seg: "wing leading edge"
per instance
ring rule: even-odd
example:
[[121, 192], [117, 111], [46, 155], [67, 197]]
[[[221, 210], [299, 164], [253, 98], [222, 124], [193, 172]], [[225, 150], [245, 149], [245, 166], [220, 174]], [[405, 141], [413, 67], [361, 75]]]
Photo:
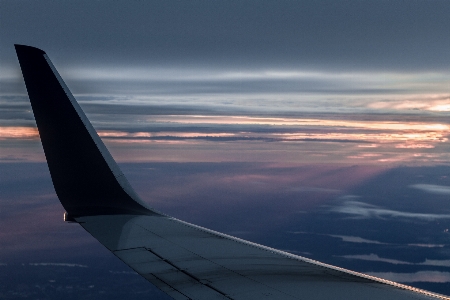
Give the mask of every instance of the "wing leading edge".
[[77, 222], [107, 248], [139, 274], [175, 299], [355, 299], [450, 299], [448, 297], [325, 264], [253, 243], [184, 222], [157, 212], [146, 205], [133, 190], [43, 50], [27, 46], [15, 45], [19, 61], [33, 110], [56, 193], [71, 219]]

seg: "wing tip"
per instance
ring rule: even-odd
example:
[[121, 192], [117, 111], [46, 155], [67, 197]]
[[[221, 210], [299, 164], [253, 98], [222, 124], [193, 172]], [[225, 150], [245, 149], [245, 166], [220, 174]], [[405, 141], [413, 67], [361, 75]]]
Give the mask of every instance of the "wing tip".
[[91, 215], [127, 214], [138, 215], [150, 215], [154, 214], [134, 192], [105, 146], [61, 78], [44, 51], [38, 48], [26, 45], [14, 44], [31, 104], [54, 187], [59, 199], [66, 210], [69, 218]]
[[18, 44], [14, 44], [14, 46], [16, 50], [16, 52], [27, 52], [31, 54], [31, 53], [40, 54], [46, 54], [46, 52], [41, 49], [34, 47], [26, 45]]

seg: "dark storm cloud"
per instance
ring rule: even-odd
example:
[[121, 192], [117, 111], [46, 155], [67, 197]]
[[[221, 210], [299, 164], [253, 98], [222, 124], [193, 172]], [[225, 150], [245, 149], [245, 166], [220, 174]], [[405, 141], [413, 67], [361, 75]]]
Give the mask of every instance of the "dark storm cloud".
[[447, 1], [326, 1], [145, 1], [131, 3], [123, 1], [106, 2], [98, 1], [57, 2], [51, 1], [28, 2], [1, 2], [1, 44], [2, 60], [12, 60], [14, 55], [12, 43], [23, 43], [41, 47], [52, 53], [57, 63], [62, 55], [75, 64], [106, 63], [116, 63], [181, 64], [200, 63], [211, 65], [257, 66], [263, 63], [269, 66], [305, 67], [350, 69], [447, 70], [450, 63], [449, 47], [450, 5]]

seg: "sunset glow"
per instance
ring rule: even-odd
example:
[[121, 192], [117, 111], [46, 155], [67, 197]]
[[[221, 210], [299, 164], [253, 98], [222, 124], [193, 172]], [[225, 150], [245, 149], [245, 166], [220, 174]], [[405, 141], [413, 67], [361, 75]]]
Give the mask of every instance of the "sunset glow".
[[450, 112], [450, 104], [441, 104], [443, 105], [438, 105], [430, 107], [431, 112], [432, 111], [449, 112]]
[[[235, 116], [220, 115], [216, 116], [200, 115], [151, 115], [145, 117], [146, 122], [154, 128], [165, 127], [174, 128], [173, 130], [137, 131], [129, 131], [124, 128], [97, 131], [99, 136], [104, 139], [115, 156], [128, 161], [268, 161], [291, 162], [323, 161], [340, 163], [355, 159], [362, 163], [420, 163], [444, 162], [448, 158], [449, 124], [434, 122], [396, 121], [315, 119], [309, 118]], [[30, 127], [0, 127], [0, 139], [7, 141], [18, 141], [37, 140], [39, 136], [37, 129]], [[3, 143], [1, 158], [6, 159], [17, 157], [33, 157], [25, 153], [28, 146], [18, 151], [13, 144]]]
[[0, 140], [7, 139], [35, 139], [39, 138], [39, 134], [37, 128], [27, 127], [0, 127]]
[[212, 133], [190, 132], [157, 132], [153, 133], [147, 132], [138, 132], [130, 133], [118, 131], [99, 131], [98, 133], [100, 137], [110, 138], [119, 137], [141, 138], [164, 137], [177, 137], [184, 138], [219, 137], [228, 137], [235, 136], [235, 134], [229, 133]]
[[194, 124], [224, 124], [247, 125], [259, 125], [282, 126], [321, 126], [359, 128], [363, 129], [390, 130], [409, 130], [426, 131], [430, 130], [439, 131], [446, 131], [450, 129], [449, 125], [432, 123], [433, 124], [422, 122], [410, 122], [378, 121], [365, 121], [339, 120], [313, 119], [282, 118], [266, 117], [231, 116], [206, 116], [200, 115], [184, 116], [171, 115], [167, 116], [151, 116], [147, 121], [160, 122]]
[[416, 99], [395, 99], [388, 101], [375, 101], [368, 104], [367, 106], [372, 109], [383, 109], [411, 111], [417, 110], [428, 111], [445, 112], [450, 111], [450, 98], [448, 94], [444, 94], [440, 95], [429, 95], [417, 96]]

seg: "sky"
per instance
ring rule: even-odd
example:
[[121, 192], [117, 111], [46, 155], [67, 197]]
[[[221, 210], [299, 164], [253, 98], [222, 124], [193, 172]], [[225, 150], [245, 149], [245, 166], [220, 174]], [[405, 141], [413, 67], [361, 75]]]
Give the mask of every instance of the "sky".
[[[316, 259], [410, 284], [434, 283], [424, 287], [450, 295], [447, 236], [448, 218], [450, 147], [449, 143], [450, 113], [450, 3], [446, 1], [73, 1], [2, 1], [0, 5], [0, 165], [2, 172], [2, 228], [21, 228], [20, 234], [3, 231], [0, 264], [67, 263], [96, 266], [92, 261], [79, 263], [83, 256], [56, 255], [53, 263], [45, 253], [75, 247], [90, 258], [105, 255], [84, 233], [60, 223], [59, 215], [63, 212], [52, 189], [42, 149], [13, 44], [24, 44], [44, 49], [111, 152], [144, 200], [161, 210], [191, 222]], [[393, 255], [401, 244], [403, 254], [412, 246], [418, 254], [405, 257]], [[322, 242], [333, 244], [333, 251], [325, 253], [319, 250]], [[396, 229], [393, 235], [378, 232], [387, 224]], [[358, 221], [372, 230], [352, 231], [355, 225]], [[77, 238], [61, 243], [65, 230]], [[325, 228], [320, 220], [328, 220], [335, 228]], [[293, 236], [307, 242], [289, 244]], [[41, 238], [49, 230], [56, 235]], [[80, 246], [85, 244], [95, 250], [90, 251]], [[275, 234], [283, 232], [284, 242]], [[413, 232], [422, 232], [414, 239]]]
[[[115, 2], [70, 2], [42, 1], [35, 3], [23, 1], [2, 1], [0, 60], [2, 68], [0, 76], [0, 137], [3, 142], [1, 160], [42, 160], [42, 155], [37, 153], [37, 134], [12, 44], [16, 43], [37, 46], [46, 51], [94, 124], [119, 159], [125, 161], [232, 161], [241, 160], [302, 162], [316, 160], [310, 154], [324, 154], [326, 161], [341, 162], [355, 159], [364, 162], [440, 163], [448, 161], [447, 131], [450, 106], [449, 85], [450, 81], [448, 28], [450, 7], [447, 1], [340, 1], [224, 2], [214, 1]], [[300, 159], [296, 151], [266, 141], [288, 142], [293, 145], [309, 141], [300, 151], [306, 152]], [[254, 143], [237, 143], [243, 147], [239, 154], [226, 148], [235, 148], [234, 143], [226, 143], [211, 153], [211, 145], [230, 140], [240, 141], [249, 140]], [[326, 150], [334, 146], [321, 141], [348, 141], [346, 153]], [[161, 150], [157, 153], [148, 151], [147, 142]], [[178, 151], [180, 142], [184, 145], [182, 156]]]

